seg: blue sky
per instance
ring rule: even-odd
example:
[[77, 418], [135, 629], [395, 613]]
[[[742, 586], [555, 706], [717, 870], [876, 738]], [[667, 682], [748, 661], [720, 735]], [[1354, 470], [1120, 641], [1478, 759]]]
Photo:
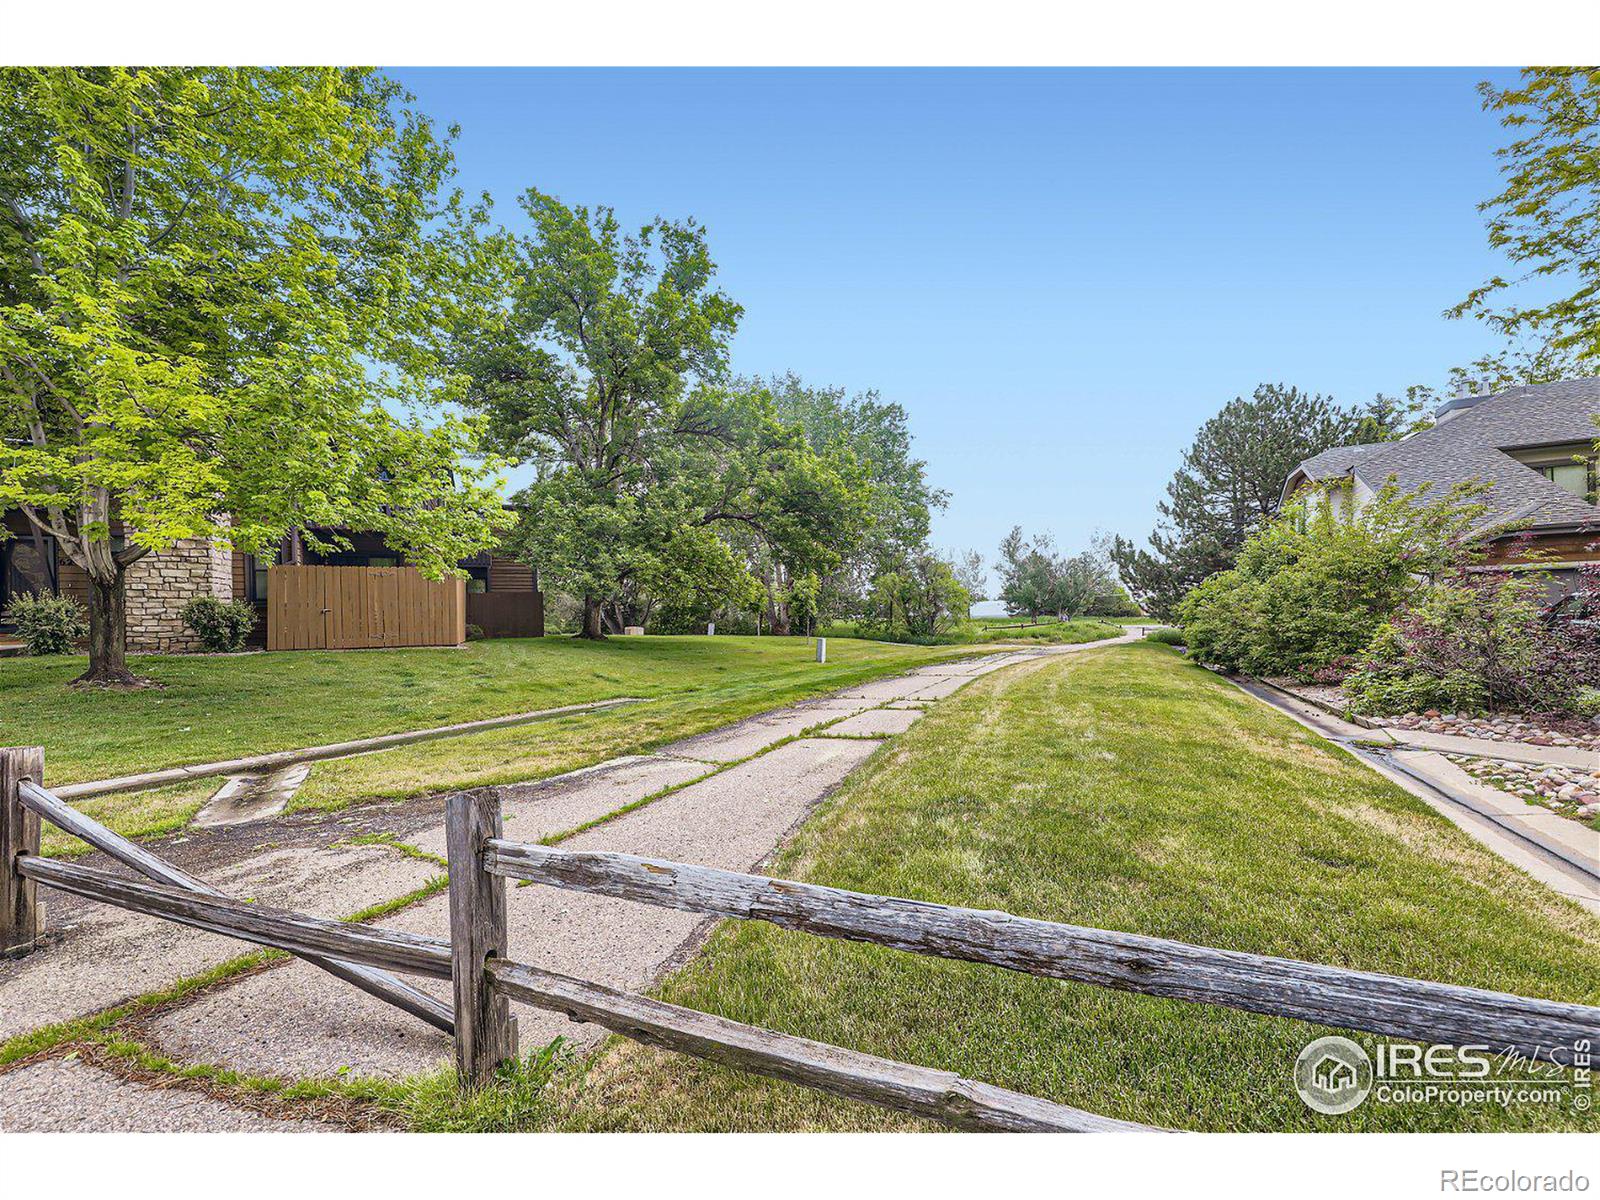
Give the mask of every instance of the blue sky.
[[1475, 82], [1512, 73], [1486, 70], [886, 70], [397, 70], [436, 121], [459, 122], [462, 183], [494, 194], [504, 220], [519, 218], [514, 196], [532, 183], [571, 202], [612, 204], [630, 225], [656, 213], [705, 222], [723, 287], [747, 308], [732, 359], [741, 374], [793, 370], [809, 381], [878, 391], [905, 406], [933, 481], [953, 494], [933, 533], [940, 548], [992, 551], [1011, 524], [1052, 531], [1071, 550], [1099, 529], [1145, 535], [1166, 482], [1200, 422], [1261, 381], [1282, 381], [1352, 402], [1443, 376], [1495, 344], [1477, 325], [1443, 320], [1440, 312], [1496, 268], [1475, 204], [1495, 191], [1499, 124], [1480, 109]]

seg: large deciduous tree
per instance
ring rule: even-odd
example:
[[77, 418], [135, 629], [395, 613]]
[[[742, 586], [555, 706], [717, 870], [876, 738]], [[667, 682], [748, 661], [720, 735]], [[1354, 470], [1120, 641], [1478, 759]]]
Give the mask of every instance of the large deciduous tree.
[[581, 636], [593, 638], [642, 620], [663, 600], [680, 612], [715, 607], [714, 598], [748, 600], [751, 566], [765, 564], [768, 595], [773, 596], [773, 564], [784, 570], [780, 632], [787, 632], [787, 599], [796, 581], [833, 570], [860, 535], [867, 492], [861, 469], [847, 454], [813, 448], [795, 423], [783, 420], [766, 388], [726, 381], [726, 350], [742, 309], [712, 284], [715, 270], [701, 226], [658, 219], [628, 235], [609, 208], [570, 207], [534, 188], [522, 198], [533, 232], [515, 241], [505, 321], [489, 334], [465, 340], [461, 361], [472, 377], [471, 400], [487, 417], [493, 444], [508, 457], [535, 465], [539, 477], [522, 495], [524, 513], [517, 537], [522, 550], [552, 580], [583, 599]]
[[263, 552], [292, 528], [345, 525], [381, 532], [420, 568], [437, 573], [485, 544], [498, 506], [460, 459], [471, 446], [465, 427], [441, 416], [423, 423], [416, 406], [452, 399], [458, 389], [444, 371], [432, 332], [470, 312], [480, 212], [449, 191], [451, 153], [394, 82], [370, 71], [290, 68], [8, 68], [0, 73], [0, 496], [0, 510], [17, 509], [91, 580], [90, 682], [134, 683], [125, 663], [124, 574], [139, 558], [190, 537]]
[[1516, 85], [1502, 88], [1486, 82], [1479, 87], [1486, 110], [1498, 114], [1511, 139], [1498, 150], [1504, 182], [1503, 190], [1484, 202], [1490, 246], [1504, 253], [1517, 270], [1513, 274], [1493, 276], [1448, 312], [1452, 317], [1476, 316], [1512, 341], [1516, 350], [1482, 360], [1492, 376], [1527, 382], [1559, 377], [1567, 371], [1600, 369], [1600, 67], [1546, 67], [1525, 69]]
[[[932, 510], [945, 506], [948, 494], [928, 483], [925, 462], [914, 456], [908, 416], [902, 405], [885, 401], [872, 389], [850, 396], [844, 388], [809, 385], [791, 371], [767, 381], [780, 421], [798, 425], [813, 451], [824, 457], [856, 464], [865, 487], [866, 508], [861, 535], [843, 548], [838, 565], [820, 580], [819, 604], [830, 611], [859, 611], [869, 601], [874, 579], [887, 572], [909, 573], [911, 559], [926, 552]], [[769, 614], [780, 623], [786, 614], [776, 606]]]
[[1108, 562], [1097, 549], [1069, 556], [1059, 554], [1048, 533], [1026, 539], [1018, 525], [1000, 543], [997, 565], [1001, 575], [1000, 598], [1011, 615], [1027, 615], [1032, 619], [1049, 612], [1068, 620], [1116, 602], [1120, 591]]
[[964, 619], [970, 607], [971, 597], [956, 578], [949, 562], [930, 551], [924, 549], [908, 554], [896, 569], [883, 572], [874, 579], [867, 608], [867, 628], [877, 627], [890, 636], [903, 635], [918, 639], [930, 639], [946, 632]]
[[583, 599], [582, 637], [602, 637], [603, 606], [623, 585], [641, 551], [648, 551], [678, 498], [663, 496], [657, 473], [686, 438], [715, 436], [700, 400], [726, 369], [727, 345], [743, 310], [712, 283], [714, 268], [702, 228], [691, 222], [651, 221], [636, 233], [626, 234], [612, 209], [568, 206], [533, 187], [520, 198], [533, 231], [514, 240], [507, 320], [492, 336], [468, 340], [463, 364], [473, 377], [472, 400], [487, 415], [495, 444], [511, 458], [536, 465], [540, 477], [523, 496], [526, 511], [518, 538], [549, 576]]

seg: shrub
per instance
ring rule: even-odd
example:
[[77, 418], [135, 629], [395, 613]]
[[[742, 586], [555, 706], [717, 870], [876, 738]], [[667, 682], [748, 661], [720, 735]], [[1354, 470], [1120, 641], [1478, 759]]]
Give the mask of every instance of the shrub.
[[181, 611], [181, 619], [196, 635], [205, 649], [210, 652], [231, 653], [241, 651], [256, 623], [256, 615], [253, 605], [243, 600], [227, 602], [208, 596], [200, 596], [190, 600]]
[[1181, 646], [1186, 645], [1183, 634], [1180, 630], [1171, 628], [1154, 629], [1146, 634], [1144, 640], [1171, 646]]
[[5, 612], [6, 619], [15, 625], [29, 655], [40, 656], [69, 653], [77, 641], [87, 636], [89, 631], [87, 616], [83, 608], [69, 597], [50, 595], [23, 595], [16, 596]]
[[1084, 610], [1084, 616], [1101, 617], [1138, 617], [1144, 615], [1139, 607], [1132, 599], [1125, 588], [1116, 584], [1111, 590], [1095, 598]]
[[1600, 629], [1585, 621], [1562, 618], [1544, 611], [1544, 580], [1537, 575], [1500, 573], [1462, 574], [1431, 587], [1417, 603], [1379, 630], [1344, 686], [1356, 711], [1388, 713], [1435, 707], [1466, 711], [1501, 709], [1582, 713], [1585, 694], [1600, 675]]
[[1277, 519], [1247, 540], [1233, 569], [1211, 576], [1179, 604], [1178, 615], [1190, 653], [1203, 661], [1260, 675], [1290, 674], [1308, 676], [1344, 656], [1362, 651], [1387, 619], [1427, 585], [1429, 579], [1468, 560], [1463, 533], [1482, 511], [1456, 493], [1429, 504], [1421, 491], [1403, 494], [1388, 486], [1358, 511], [1341, 518], [1337, 498], [1310, 497], [1289, 505]]
[[870, 636], [896, 641], [921, 642], [938, 639], [967, 624], [966, 616], [971, 603], [968, 593], [955, 578], [949, 564], [932, 553], [922, 552], [907, 557], [900, 570], [883, 572], [873, 580], [867, 613], [859, 625]]
[[476, 624], [468, 623], [465, 628], [465, 632], [466, 640], [470, 642], [484, 639], [486, 635], [482, 626]]
[[1340, 686], [1358, 664], [1358, 657], [1354, 655], [1340, 655], [1329, 663], [1309, 673], [1309, 679], [1312, 683], [1330, 686]]

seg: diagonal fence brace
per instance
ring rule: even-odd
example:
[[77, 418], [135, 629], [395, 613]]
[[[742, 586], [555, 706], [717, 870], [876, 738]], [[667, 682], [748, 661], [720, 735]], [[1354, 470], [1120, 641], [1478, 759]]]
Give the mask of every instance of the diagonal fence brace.
[[[84, 815], [30, 779], [21, 781], [17, 797], [27, 809], [150, 879], [203, 895], [225, 898], [225, 894]], [[456, 1028], [451, 1006], [377, 968], [309, 954], [295, 956], [453, 1036]]]

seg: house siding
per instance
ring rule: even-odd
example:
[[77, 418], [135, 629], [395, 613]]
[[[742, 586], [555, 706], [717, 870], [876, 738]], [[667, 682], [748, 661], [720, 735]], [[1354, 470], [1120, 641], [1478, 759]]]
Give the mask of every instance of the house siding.
[[182, 608], [192, 599], [206, 595], [225, 601], [233, 599], [232, 551], [203, 539], [185, 539], [167, 550], [152, 553], [131, 566], [126, 573], [127, 646], [130, 651], [156, 653], [186, 652], [202, 649], [200, 641], [181, 619]]
[[1526, 538], [1511, 537], [1488, 543], [1484, 560], [1486, 565], [1499, 565], [1521, 563], [1537, 560], [1556, 562], [1600, 562], [1600, 529], [1585, 533], [1564, 533], [1534, 534]]
[[537, 590], [534, 572], [527, 564], [496, 554], [490, 554], [487, 589], [494, 592], [531, 592]]
[[[187, 539], [163, 551], [152, 552], [128, 568], [126, 573], [127, 649], [133, 652], [165, 653], [200, 649], [199, 641], [183, 623], [180, 610], [193, 597], [207, 595], [227, 600], [234, 594], [230, 552], [203, 539]], [[56, 592], [88, 608], [91, 588], [87, 573], [57, 548], [55, 562]], [[8, 512], [4, 517], [5, 531], [21, 540], [32, 537], [32, 528], [20, 512]]]

